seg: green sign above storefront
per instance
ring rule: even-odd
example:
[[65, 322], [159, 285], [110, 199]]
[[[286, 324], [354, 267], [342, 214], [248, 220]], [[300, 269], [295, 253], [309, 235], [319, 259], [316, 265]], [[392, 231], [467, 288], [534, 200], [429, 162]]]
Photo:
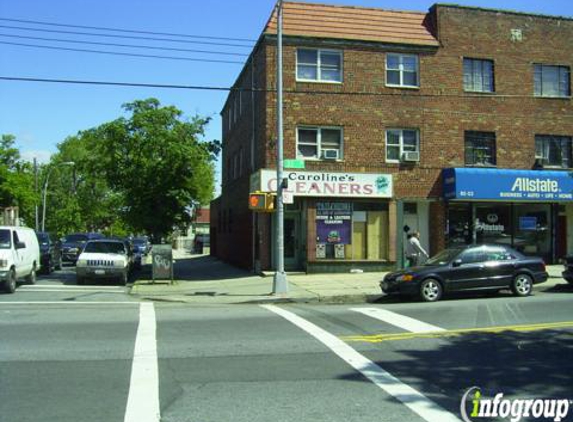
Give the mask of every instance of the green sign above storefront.
[[283, 167], [285, 168], [296, 169], [304, 169], [305, 167], [305, 162], [304, 160], [294, 159], [285, 159], [283, 163]]

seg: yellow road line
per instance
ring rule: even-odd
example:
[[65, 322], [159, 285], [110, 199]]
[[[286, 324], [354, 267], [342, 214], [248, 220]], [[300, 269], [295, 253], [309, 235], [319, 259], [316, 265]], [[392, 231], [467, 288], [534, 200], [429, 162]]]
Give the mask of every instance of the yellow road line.
[[554, 329], [573, 328], [573, 321], [564, 321], [566, 322], [545, 323], [521, 325], [498, 326], [490, 327], [450, 330], [431, 333], [407, 333], [385, 334], [354, 336], [345, 336], [340, 339], [349, 342], [359, 342], [378, 343], [386, 341], [390, 341], [405, 340], [417, 338], [436, 338], [460, 336], [466, 334], [476, 333], [497, 334], [507, 331], [522, 332], [529, 332], [543, 330]]

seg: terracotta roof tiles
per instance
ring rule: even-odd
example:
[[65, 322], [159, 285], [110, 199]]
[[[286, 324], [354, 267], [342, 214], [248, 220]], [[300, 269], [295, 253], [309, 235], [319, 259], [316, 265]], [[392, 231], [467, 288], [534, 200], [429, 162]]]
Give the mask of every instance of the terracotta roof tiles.
[[[283, 35], [288, 36], [294, 36], [341, 39], [429, 46], [438, 46], [438, 42], [425, 24], [427, 13], [417, 12], [393, 11], [371, 8], [292, 2], [285, 2], [283, 8]], [[276, 22], [276, 9], [265, 27], [264, 33], [275, 34], [277, 29]]]

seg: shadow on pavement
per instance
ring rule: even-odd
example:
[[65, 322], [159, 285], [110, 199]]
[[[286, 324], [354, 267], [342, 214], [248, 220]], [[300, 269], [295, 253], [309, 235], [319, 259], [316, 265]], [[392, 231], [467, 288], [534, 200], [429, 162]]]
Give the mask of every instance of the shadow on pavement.
[[[198, 255], [187, 258], [176, 259], [174, 265], [174, 279], [180, 281], [214, 281], [219, 280], [258, 277], [249, 271], [241, 269], [225, 263], [213, 257], [206, 255]], [[152, 277], [152, 269], [151, 264], [145, 264], [141, 269], [134, 279], [139, 280], [150, 280]]]
[[[522, 332], [508, 331], [497, 333], [473, 333], [445, 339], [414, 339], [379, 343], [370, 345], [376, 349], [366, 353], [369, 358], [391, 374], [420, 392], [454, 414], [459, 415], [460, 401], [464, 393], [473, 386], [479, 387], [484, 397], [492, 397], [498, 393], [503, 393], [505, 397], [518, 395], [522, 398], [539, 398], [572, 399], [571, 378], [573, 371], [573, 334], [569, 331], [545, 330], [526, 333]], [[345, 380], [371, 382], [353, 371], [340, 377]], [[375, 359], [382, 353], [389, 358], [382, 361]], [[388, 353], [388, 347], [393, 351]]]

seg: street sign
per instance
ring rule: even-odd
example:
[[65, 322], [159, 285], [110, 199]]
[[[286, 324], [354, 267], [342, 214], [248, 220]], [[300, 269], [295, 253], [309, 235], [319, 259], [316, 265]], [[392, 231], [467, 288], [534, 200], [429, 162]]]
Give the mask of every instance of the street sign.
[[286, 204], [294, 204], [294, 196], [292, 192], [283, 191], [283, 203]]
[[304, 160], [296, 159], [285, 159], [283, 162], [283, 167], [285, 168], [298, 169], [304, 169], [305, 167], [305, 162]]

